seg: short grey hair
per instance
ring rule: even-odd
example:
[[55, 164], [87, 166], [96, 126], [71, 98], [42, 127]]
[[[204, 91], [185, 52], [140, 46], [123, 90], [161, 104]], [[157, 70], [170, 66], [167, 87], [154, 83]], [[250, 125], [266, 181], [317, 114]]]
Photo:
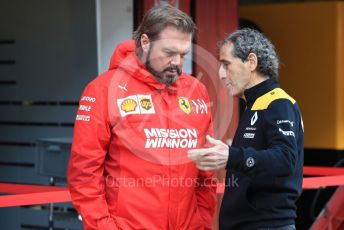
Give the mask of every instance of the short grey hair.
[[221, 46], [229, 43], [233, 44], [232, 56], [240, 58], [244, 62], [247, 58], [250, 53], [254, 53], [257, 57], [258, 61], [257, 66], [257, 72], [267, 77], [272, 78], [270, 77], [278, 78], [279, 63], [279, 59], [274, 47], [274, 46], [268, 38], [261, 33], [253, 29], [246, 28], [235, 31], [226, 38], [222, 42]]

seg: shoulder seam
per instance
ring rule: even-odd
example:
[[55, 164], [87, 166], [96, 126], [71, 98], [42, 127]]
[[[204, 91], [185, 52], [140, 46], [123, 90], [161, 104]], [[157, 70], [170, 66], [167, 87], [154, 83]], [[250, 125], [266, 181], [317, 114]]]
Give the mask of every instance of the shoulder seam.
[[283, 89], [279, 88], [276, 88], [272, 90], [256, 99], [251, 109], [251, 110], [255, 111], [256, 110], [263, 110], [267, 109], [272, 102], [278, 99], [285, 99], [289, 100], [292, 104], [295, 104], [296, 102], [293, 98], [286, 93]]

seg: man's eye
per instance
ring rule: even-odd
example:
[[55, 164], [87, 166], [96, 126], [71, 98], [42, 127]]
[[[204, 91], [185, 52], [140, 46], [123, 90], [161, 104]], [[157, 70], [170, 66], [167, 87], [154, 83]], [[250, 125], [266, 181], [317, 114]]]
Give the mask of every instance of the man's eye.
[[181, 53], [181, 58], [186, 58], [184, 57], [188, 54], [187, 53], [183, 53], [182, 55]]
[[168, 57], [174, 56], [174, 53], [172, 52], [165, 52], [166, 56], [170, 56]]

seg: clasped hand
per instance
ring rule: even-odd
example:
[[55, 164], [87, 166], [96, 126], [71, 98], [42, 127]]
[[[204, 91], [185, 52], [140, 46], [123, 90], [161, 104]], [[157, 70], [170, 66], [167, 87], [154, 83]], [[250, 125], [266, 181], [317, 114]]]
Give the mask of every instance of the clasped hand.
[[220, 140], [215, 139], [208, 135], [207, 134], [206, 139], [213, 146], [208, 148], [194, 149], [188, 151], [188, 157], [196, 163], [196, 167], [201, 170], [205, 171], [212, 170], [220, 170], [225, 168], [226, 167], [229, 156], [229, 146]]

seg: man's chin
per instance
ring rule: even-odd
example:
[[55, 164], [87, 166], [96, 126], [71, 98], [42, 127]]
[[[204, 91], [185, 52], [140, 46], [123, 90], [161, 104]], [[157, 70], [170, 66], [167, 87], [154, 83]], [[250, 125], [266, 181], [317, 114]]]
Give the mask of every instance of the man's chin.
[[160, 79], [163, 83], [167, 85], [171, 85], [171, 84], [175, 83], [179, 76], [180, 75], [166, 75], [161, 78]]

